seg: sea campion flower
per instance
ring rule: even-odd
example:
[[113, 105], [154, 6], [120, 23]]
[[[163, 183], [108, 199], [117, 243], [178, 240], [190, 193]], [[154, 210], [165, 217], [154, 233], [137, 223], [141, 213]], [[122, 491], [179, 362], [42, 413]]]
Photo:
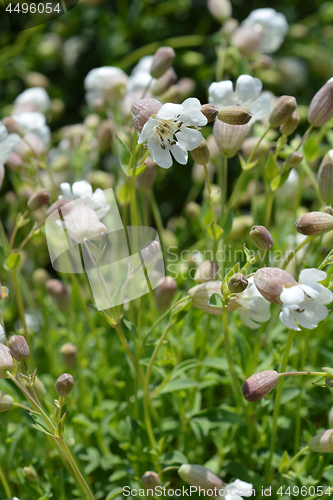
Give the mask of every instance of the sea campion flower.
[[34, 87], [26, 90], [21, 93], [17, 97], [14, 102], [14, 109], [13, 114], [17, 115], [25, 111], [45, 113], [47, 112], [51, 105], [51, 100], [47, 92], [44, 88], [40, 87]]
[[19, 135], [14, 133], [9, 134], [5, 125], [0, 121], [0, 163], [5, 164], [7, 161], [10, 154], [18, 143], [19, 143], [21, 139]]
[[289, 286], [284, 286], [280, 298], [282, 305], [282, 310], [280, 314], [280, 319], [284, 325], [297, 331], [301, 330], [297, 324], [305, 328], [314, 329], [320, 321], [327, 317], [328, 309], [324, 306], [333, 300], [333, 293], [318, 282], [326, 278], [327, 274], [323, 271], [312, 268], [301, 271], [298, 284]]
[[202, 140], [202, 136], [201, 132], [190, 127], [199, 127], [207, 124], [207, 119], [200, 110], [201, 106], [200, 101], [195, 98], [189, 98], [181, 104], [168, 103], [163, 105], [156, 115], [151, 117], [144, 126], [138, 140], [138, 144], [148, 141], [148, 148], [154, 162], [163, 168], [170, 168], [172, 165], [172, 158], [170, 152], [180, 164], [186, 164], [188, 160], [188, 151], [192, 151], [200, 145]]
[[128, 77], [119, 67], [105, 66], [99, 68], [95, 68], [87, 74], [84, 80], [84, 86], [86, 93], [86, 100], [89, 106], [94, 109], [97, 106], [102, 106], [106, 104], [113, 104], [118, 101], [121, 100], [125, 93]]
[[271, 111], [271, 94], [268, 92], [262, 92], [262, 83], [258, 78], [254, 78], [249, 75], [242, 75], [237, 78], [234, 92], [231, 80], [212, 83], [208, 88], [209, 102], [213, 104], [219, 109], [225, 106], [242, 106], [248, 109], [252, 116], [251, 120], [248, 122], [251, 124], [266, 117]]
[[271, 53], [277, 51], [280, 46], [281, 46], [288, 31], [288, 24], [285, 16], [281, 13], [276, 12], [273, 8], [263, 8], [259, 9], [255, 9], [242, 23], [241, 26], [253, 27], [253, 28], [261, 37], [259, 45], [259, 50], [264, 53]]
[[270, 310], [270, 304], [260, 293], [254, 283], [253, 277], [248, 279], [248, 286], [243, 292], [238, 294], [236, 298], [232, 300], [230, 305], [232, 306], [236, 305], [242, 322], [251, 329], [255, 329], [259, 328], [259, 324], [268, 321], [271, 315]]
[[60, 184], [60, 188], [62, 193], [59, 197], [59, 199], [65, 198], [67, 200], [71, 201], [76, 200], [81, 198], [85, 198], [84, 203], [93, 209], [96, 213], [98, 219], [102, 219], [110, 209], [110, 205], [108, 203], [104, 192], [100, 188], [96, 189], [94, 193], [93, 192], [91, 184], [87, 180], [84, 180], [73, 183], [72, 188], [68, 182]]
[[4, 344], [6, 339], [5, 334], [5, 333], [4, 329], [2, 325], [0, 325], [0, 343], [3, 344]]
[[140, 90], [144, 91], [147, 87], [152, 81], [152, 78], [150, 74], [150, 70], [152, 65], [153, 59], [154, 56], [144, 56], [133, 69], [131, 75], [128, 80], [126, 89], [127, 93], [129, 93]]
[[13, 115], [14, 120], [20, 124], [24, 128], [25, 132], [31, 132], [37, 135], [41, 139], [45, 147], [48, 147], [51, 141], [51, 136], [50, 129], [46, 123], [45, 117], [42, 113], [38, 112], [23, 112], [17, 115]]
[[89, 240], [103, 235], [107, 233], [107, 229], [105, 225], [101, 223], [95, 211], [90, 206], [83, 204], [72, 208], [65, 220], [67, 230], [70, 237], [78, 243], [83, 243], [86, 239]]

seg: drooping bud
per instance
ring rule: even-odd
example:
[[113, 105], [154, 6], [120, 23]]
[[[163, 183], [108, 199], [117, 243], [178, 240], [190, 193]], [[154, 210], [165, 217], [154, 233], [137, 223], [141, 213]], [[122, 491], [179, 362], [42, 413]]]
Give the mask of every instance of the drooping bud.
[[146, 496], [154, 496], [156, 486], [161, 486], [161, 481], [157, 473], [153, 471], [146, 471], [142, 477], [142, 483], [144, 488], [146, 492]]
[[177, 80], [177, 76], [175, 72], [172, 68], [170, 68], [164, 73], [165, 74], [153, 82], [151, 86], [151, 90], [153, 94], [159, 96], [165, 93]]
[[236, 155], [243, 143], [250, 130], [250, 125], [232, 125], [222, 122], [219, 120], [215, 120], [213, 130], [214, 135], [216, 143], [219, 149], [221, 154], [226, 156], [230, 158]]
[[266, 370], [255, 374], [248, 378], [243, 384], [242, 389], [243, 395], [246, 400], [250, 402], [256, 402], [262, 399], [268, 395], [274, 388], [277, 384], [279, 380], [279, 375], [276, 371], [272, 370]]
[[27, 480], [32, 482], [37, 481], [37, 475], [36, 471], [32, 465], [31, 465], [23, 468], [23, 475]]
[[207, 492], [216, 488], [218, 490], [222, 488], [225, 484], [217, 475], [208, 469], [202, 466], [194, 464], [183, 464], [178, 470], [178, 475], [188, 484], [192, 486], [200, 487]]
[[162, 105], [158, 100], [150, 98], [146, 99], [142, 99], [133, 103], [131, 107], [131, 116], [134, 126], [140, 134], [143, 128], [143, 127], [152, 115], [157, 114], [160, 109]]
[[210, 153], [207, 142], [204, 138], [201, 143], [198, 147], [191, 151], [191, 154], [195, 162], [199, 164], [200, 165], [204, 165], [206, 166], [210, 159]]
[[146, 166], [146, 167], [142, 174], [139, 175], [136, 180], [136, 186], [138, 189], [147, 190], [153, 187], [155, 181], [156, 175], [156, 165], [154, 161], [149, 157], [145, 160]]
[[300, 122], [300, 118], [296, 111], [294, 111], [288, 120], [283, 123], [280, 127], [280, 133], [288, 136], [292, 134], [297, 128]]
[[201, 107], [201, 112], [206, 116], [207, 120], [208, 123], [213, 122], [216, 118], [218, 114], [218, 110], [216, 106], [210, 103], [206, 103], [208, 104], [203, 104]]
[[8, 344], [8, 346], [10, 350], [11, 355], [19, 362], [27, 359], [30, 357], [30, 352], [29, 347], [25, 338], [23, 335], [14, 335], [9, 339]]
[[222, 281], [217, 280], [215, 281], [208, 281], [204, 283], [197, 285], [193, 287], [188, 291], [189, 295], [193, 298], [192, 306], [214, 315], [222, 315], [222, 307], [215, 306], [211, 306], [209, 303], [210, 298], [214, 293], [221, 295]]
[[2, 122], [5, 126], [6, 127], [9, 134], [15, 133], [19, 135], [20, 137], [24, 137], [25, 131], [24, 127], [17, 122], [14, 118], [8, 116], [8, 117], [3, 118]]
[[237, 273], [233, 275], [232, 275], [230, 279], [229, 278], [228, 287], [229, 291], [233, 293], [240, 293], [244, 291], [247, 287], [248, 285], [248, 281], [245, 276], [241, 273]]
[[286, 163], [289, 167], [293, 167], [296, 166], [301, 163], [303, 159], [303, 155], [298, 151], [295, 151], [289, 155], [286, 159], [285, 161]]
[[70, 343], [66, 343], [61, 347], [60, 351], [64, 365], [68, 368], [72, 369], [75, 368], [77, 359], [77, 348], [74, 344]]
[[101, 119], [99, 115], [95, 113], [90, 113], [84, 120], [84, 122], [83, 122], [86, 127], [91, 130], [96, 130], [99, 125], [100, 125], [101, 121]]
[[112, 139], [113, 133], [115, 132], [114, 128], [114, 124], [109, 120], [103, 120], [99, 127], [97, 131], [96, 136], [98, 143], [99, 149], [102, 154], [110, 150], [111, 149]]
[[167, 47], [160, 47], [156, 52], [153, 58], [150, 70], [150, 75], [154, 78], [160, 78], [172, 65], [174, 61], [176, 55], [174, 49], [171, 47], [165, 46]]
[[333, 117], [333, 76], [325, 84], [315, 95], [312, 100], [310, 104], [308, 118], [309, 123], [315, 127], [319, 127], [326, 123], [329, 119]]
[[48, 202], [50, 198], [50, 194], [48, 190], [43, 188], [40, 188], [35, 192], [31, 195], [27, 203], [28, 208], [32, 211], [33, 211], [37, 210], [43, 206]]
[[329, 203], [333, 203], [333, 148], [325, 155], [320, 165], [317, 178], [318, 180], [318, 185], [321, 197], [325, 202]]
[[163, 278], [159, 284], [156, 288], [154, 294], [155, 303], [158, 310], [164, 310], [168, 308], [171, 304], [172, 300], [177, 289], [177, 283], [172, 277], [168, 276]]
[[274, 128], [281, 126], [285, 122], [289, 119], [296, 109], [297, 105], [296, 99], [292, 96], [287, 96], [285, 95], [280, 97], [278, 101], [274, 107], [270, 115], [269, 120], [270, 125]]
[[252, 241], [257, 248], [262, 251], [266, 251], [270, 250], [273, 246], [274, 242], [273, 238], [268, 230], [263, 226], [253, 226], [250, 232], [250, 234]]
[[331, 215], [333, 215], [333, 208], [331, 206], [327, 206], [323, 208], [322, 211], [322, 212], [327, 213]]
[[323, 212], [309, 212], [299, 217], [296, 221], [296, 228], [298, 232], [304, 235], [320, 235], [332, 229], [333, 229], [333, 216], [327, 213]]
[[266, 267], [267, 268], [262, 268], [257, 271], [254, 276], [254, 282], [260, 294], [267, 300], [272, 303], [277, 303], [281, 305], [280, 296], [283, 291], [285, 285], [296, 285], [297, 283], [295, 279], [286, 271], [278, 268]]
[[[65, 199], [66, 198], [62, 198], [57, 200], [48, 208], [47, 213], [47, 215], [49, 215], [56, 211], [59, 211], [59, 209], [63, 218], [69, 211], [70, 211], [71, 207], [69, 200]], [[69, 204], [66, 208], [63, 207], [66, 205]]]
[[50, 277], [48, 272], [43, 268], [36, 268], [32, 275], [32, 280], [34, 284], [38, 286], [42, 286], [46, 284], [47, 281]]
[[7, 348], [4, 344], [0, 343], [0, 378], [6, 378], [7, 376], [5, 372], [7, 371], [12, 372], [14, 368], [14, 363], [13, 358], [8, 347]]
[[190, 220], [195, 219], [199, 216], [201, 209], [200, 205], [197, 203], [192, 201], [188, 203], [185, 208], [185, 213], [186, 215]]
[[210, 260], [206, 260], [201, 264], [200, 265], [196, 271], [194, 278], [194, 281], [199, 284], [200, 283], [205, 283], [203, 282], [211, 281], [215, 279], [219, 271], [219, 267], [217, 263], [214, 261]]
[[222, 22], [229, 18], [231, 16], [232, 10], [232, 6], [230, 1], [228, 0], [208, 0], [207, 6], [211, 14], [217, 21]]
[[320, 433], [315, 436], [309, 441], [308, 445], [311, 451], [322, 453], [332, 453], [333, 451], [333, 429], [329, 429], [325, 431]]
[[248, 123], [252, 117], [251, 112], [246, 107], [240, 106], [223, 106], [218, 112], [218, 119], [223, 122], [232, 125], [244, 125]]
[[107, 228], [99, 219], [95, 211], [89, 206], [84, 204], [75, 206], [71, 209], [66, 219], [66, 228], [69, 236], [78, 243], [82, 243], [86, 240], [89, 240], [100, 237], [107, 233]]
[[74, 379], [72, 375], [65, 373], [60, 376], [57, 380], [55, 384], [55, 389], [59, 397], [66, 397], [69, 395], [73, 388], [74, 384]]
[[12, 406], [13, 408], [14, 399], [9, 395], [5, 393], [0, 391], [0, 412], [5, 412], [11, 410]]
[[56, 279], [52, 279], [47, 281], [46, 287], [48, 292], [51, 296], [56, 302], [60, 310], [64, 312], [68, 311], [70, 306], [70, 289], [63, 283]]
[[231, 40], [231, 44], [239, 50], [245, 57], [248, 57], [259, 49], [261, 40], [263, 35], [252, 26], [240, 26], [232, 33]]

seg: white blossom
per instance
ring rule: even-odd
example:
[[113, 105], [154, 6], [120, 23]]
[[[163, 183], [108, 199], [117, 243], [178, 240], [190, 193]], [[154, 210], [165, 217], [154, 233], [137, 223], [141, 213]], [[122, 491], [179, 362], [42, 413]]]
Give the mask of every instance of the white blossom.
[[270, 310], [270, 303], [260, 294], [255, 285], [253, 277], [248, 278], [248, 286], [243, 292], [238, 294], [234, 302], [239, 306], [237, 310], [243, 323], [251, 329], [256, 329], [259, 327], [259, 323], [265, 322], [269, 320], [271, 315]]
[[282, 304], [282, 309], [280, 315], [280, 319], [284, 325], [293, 330], [300, 331], [299, 325], [308, 329], [314, 329], [320, 321], [327, 317], [328, 311], [325, 305], [330, 303], [333, 298], [332, 292], [318, 282], [326, 278], [326, 272], [312, 268], [301, 271], [298, 284], [284, 287], [283, 291], [280, 296]]
[[34, 87], [26, 90], [21, 93], [17, 97], [14, 102], [14, 109], [13, 114], [19, 114], [23, 111], [34, 111], [44, 113], [50, 108], [51, 102], [50, 98], [47, 92], [44, 88], [40, 87]]
[[172, 164], [172, 159], [170, 152], [178, 162], [182, 164], [186, 164], [188, 160], [188, 152], [199, 146], [202, 140], [202, 135], [200, 131], [190, 127], [203, 126], [207, 124], [207, 119], [200, 110], [201, 106], [200, 101], [195, 98], [189, 98], [181, 104], [176, 104], [170, 103], [164, 104], [155, 117], [152, 116], [145, 124], [137, 142], [142, 143], [148, 140], [148, 148], [154, 162], [163, 168], [169, 168]]
[[153, 56], [144, 56], [133, 69], [131, 75], [128, 80], [126, 89], [127, 93], [129, 93], [140, 90], [144, 91], [150, 83], [154, 81], [150, 75], [150, 71], [153, 59]]
[[51, 140], [51, 136], [50, 129], [46, 123], [46, 118], [42, 113], [38, 112], [23, 112], [17, 115], [13, 115], [13, 119], [17, 122], [24, 128], [26, 132], [31, 132], [39, 136], [45, 146], [49, 146]]
[[104, 67], [96, 68], [90, 71], [84, 79], [84, 87], [86, 91], [86, 99], [89, 106], [94, 107], [97, 101], [103, 104], [112, 104], [122, 99], [125, 92], [125, 88], [127, 83], [128, 77], [119, 67], [105, 66]]
[[2, 325], [0, 325], [0, 343], [3, 344], [4, 344], [6, 339], [5, 334], [5, 333], [4, 329]]
[[249, 75], [240, 75], [236, 82], [235, 91], [233, 91], [233, 83], [229, 80], [227, 81], [215, 82], [210, 85], [208, 90], [209, 98], [209, 102], [213, 104], [219, 109], [225, 106], [238, 105], [243, 106], [249, 109], [252, 115], [252, 117], [249, 124], [253, 124], [255, 121], [260, 120], [268, 116], [271, 111], [271, 104], [272, 98], [270, 92], [262, 92], [262, 83], [260, 80]]
[[253, 485], [251, 483], [247, 483], [238, 479], [237, 478], [234, 482], [230, 483], [223, 487], [226, 493], [221, 499], [226, 500], [241, 500], [245, 497], [252, 496], [253, 489]]
[[85, 204], [82, 205], [74, 206], [66, 217], [65, 222], [66, 228], [70, 237], [78, 243], [83, 243], [85, 239], [89, 240], [107, 233], [107, 229], [105, 225], [101, 223], [95, 211], [89, 206]]
[[65, 182], [60, 184], [60, 188], [62, 193], [58, 199], [65, 198], [70, 201], [73, 201], [84, 197], [84, 203], [90, 207], [95, 211], [98, 218], [102, 219], [110, 209], [110, 205], [108, 203], [104, 192], [100, 188], [96, 189], [94, 193], [91, 185], [87, 180], [82, 180], [74, 183], [71, 188], [69, 183]]
[[276, 12], [273, 8], [263, 8], [259, 9], [255, 9], [243, 22], [242, 25], [251, 27], [261, 34], [260, 49], [262, 53], [271, 53], [276, 51], [281, 46], [288, 31], [288, 24], [285, 16], [281, 13]]
[[22, 140], [18, 134], [8, 134], [7, 128], [5, 126], [1, 121], [0, 123], [0, 163], [6, 163], [10, 154], [18, 143]]

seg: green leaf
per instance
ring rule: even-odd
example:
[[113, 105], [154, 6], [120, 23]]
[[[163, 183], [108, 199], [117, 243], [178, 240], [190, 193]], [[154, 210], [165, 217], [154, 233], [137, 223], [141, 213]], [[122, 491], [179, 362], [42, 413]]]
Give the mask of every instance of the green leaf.
[[268, 184], [270, 184], [272, 180], [280, 174], [280, 170], [276, 161], [274, 157], [274, 155], [272, 151], [271, 150], [267, 161], [267, 162], [265, 166], [265, 173]]
[[142, 174], [145, 170], [147, 166], [146, 163], [144, 163], [136, 167], [131, 169], [128, 171], [128, 175], [135, 178]]
[[281, 403], [282, 405], [291, 400], [297, 397], [301, 390], [301, 388], [295, 387], [290, 387], [283, 389], [281, 397]]
[[3, 266], [6, 260], [7, 253], [5, 249], [1, 246], [0, 247], [0, 266]]
[[57, 429], [55, 433], [55, 436], [59, 438], [60, 437], [63, 435], [64, 431], [64, 422], [67, 414], [67, 410], [63, 415], [58, 425]]
[[222, 228], [215, 222], [213, 222], [207, 226], [207, 230], [210, 237], [212, 239], [217, 241], [223, 236], [224, 232]]
[[125, 174], [128, 175], [129, 168], [131, 159], [131, 152], [126, 144], [117, 136], [118, 155], [121, 167]]
[[19, 253], [18, 252], [14, 252], [8, 257], [5, 263], [5, 268], [9, 271], [13, 271], [17, 270], [20, 264], [21, 258]]
[[191, 307], [193, 299], [190, 296], [186, 301], [182, 302], [175, 307], [172, 314], [171, 314], [169, 322], [171, 326], [177, 323], [183, 319], [189, 311]]
[[308, 164], [310, 164], [315, 160], [318, 158], [319, 152], [319, 147], [318, 138], [314, 135], [309, 135], [304, 145], [304, 151], [306, 160]]
[[281, 175], [279, 175], [273, 179], [270, 183], [270, 189], [274, 192], [284, 184], [287, 180], [289, 175], [289, 170]]
[[229, 234], [232, 228], [233, 220], [233, 216], [234, 214], [233, 209], [232, 207], [228, 214], [226, 221], [224, 225], [224, 237], [226, 238]]
[[191, 388], [196, 387], [198, 386], [198, 382], [192, 379], [178, 379], [173, 381], [172, 381], [165, 385], [161, 391], [160, 394], [164, 394]]
[[117, 199], [121, 205], [128, 205], [130, 202], [130, 192], [128, 184], [124, 179], [120, 179], [117, 184], [116, 189], [116, 193]]
[[40, 431], [41, 432], [50, 436], [53, 436], [44, 420], [44, 419], [40, 414], [34, 413], [29, 413], [30, 415], [33, 419], [35, 423], [36, 424], [32, 424], [32, 427]]
[[168, 465], [188, 463], [188, 461], [185, 455], [179, 451], [175, 450], [168, 453], [166, 453], [162, 455], [159, 463], [163, 463], [164, 465]]
[[282, 456], [278, 469], [280, 473], [287, 473], [289, 469], [290, 458], [287, 451], [285, 450]]
[[330, 375], [332, 375], [333, 377], [333, 369], [329, 367], [323, 367], [322, 370], [323, 370]]
[[217, 293], [213, 293], [209, 300], [209, 305], [215, 307], [219, 307], [219, 308], [223, 306], [223, 299], [222, 295], [221, 295]]

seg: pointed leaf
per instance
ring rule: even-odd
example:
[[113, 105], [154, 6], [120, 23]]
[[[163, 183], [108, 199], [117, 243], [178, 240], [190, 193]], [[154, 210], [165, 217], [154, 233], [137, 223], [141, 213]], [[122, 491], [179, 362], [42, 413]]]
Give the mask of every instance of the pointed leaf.
[[265, 173], [267, 181], [270, 184], [271, 181], [280, 174], [280, 170], [274, 157], [274, 155], [272, 151], [271, 151], [268, 158], [267, 162], [265, 166]]
[[131, 153], [127, 145], [117, 136], [118, 154], [119, 159], [121, 167], [125, 174], [127, 175], [128, 173], [131, 157]]

